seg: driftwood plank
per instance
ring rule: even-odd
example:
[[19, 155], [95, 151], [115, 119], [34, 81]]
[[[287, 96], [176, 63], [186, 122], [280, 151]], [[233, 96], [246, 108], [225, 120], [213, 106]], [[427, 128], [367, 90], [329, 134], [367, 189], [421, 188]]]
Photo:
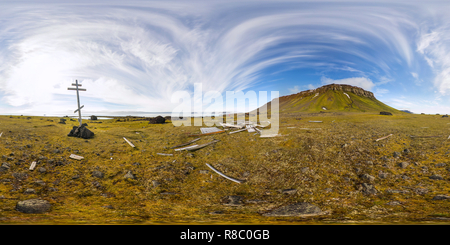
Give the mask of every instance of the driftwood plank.
[[261, 138], [276, 137], [281, 135], [278, 134], [269, 134], [265, 135], [261, 134], [260, 137]]
[[433, 138], [442, 137], [440, 136], [412, 136], [412, 135], [409, 137], [414, 138]]
[[157, 153], [157, 155], [168, 156], [173, 156], [173, 154], [161, 153]]
[[394, 134], [390, 134], [388, 135], [383, 137], [376, 140], [377, 141], [385, 139], [393, 135]]
[[136, 146], [129, 141], [129, 140], [124, 137], [123, 138], [131, 147], [135, 147]]
[[214, 134], [224, 133], [225, 131], [226, 130], [223, 130], [219, 131], [210, 133], [200, 134], [192, 134], [188, 135], [189, 137], [196, 136], [202, 136]]
[[217, 132], [221, 131], [223, 131], [216, 127], [212, 127], [210, 128], [200, 128], [201, 133], [204, 134]]
[[229, 134], [231, 134], [239, 132], [245, 131], [248, 129], [244, 128], [246, 129], [242, 129], [235, 131], [230, 132]]
[[34, 170], [34, 169], [36, 166], [36, 161], [33, 161], [31, 164], [30, 168], [28, 169], [30, 170]]
[[199, 146], [197, 145], [191, 145], [193, 146], [189, 146], [181, 148], [175, 149], [175, 151], [189, 150], [187, 149], [192, 148]]
[[206, 164], [207, 166], [220, 175], [225, 178], [235, 182], [238, 183], [242, 183], [246, 181], [235, 179], [225, 175], [213, 167], [207, 163]]
[[69, 157], [73, 159], [80, 160], [84, 159], [84, 157], [73, 154], [72, 153]]
[[214, 140], [214, 141], [199, 145], [198, 145], [191, 147], [190, 147], [185, 150], [191, 151], [200, 149], [212, 144], [213, 144], [219, 141], [220, 140]]
[[3, 132], [1, 132], [0, 134], [0, 138], [2, 136]]
[[318, 123], [322, 123], [322, 121], [310, 121], [308, 122]]
[[171, 149], [177, 148], [183, 146], [188, 145], [192, 143], [201, 139], [202, 138], [199, 138], [192, 140], [188, 142], [184, 143], [171, 147]]

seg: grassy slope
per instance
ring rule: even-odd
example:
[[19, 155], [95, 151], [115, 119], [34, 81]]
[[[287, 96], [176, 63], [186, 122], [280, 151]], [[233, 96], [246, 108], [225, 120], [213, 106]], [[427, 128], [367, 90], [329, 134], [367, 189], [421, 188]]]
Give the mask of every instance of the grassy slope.
[[[350, 99], [341, 91], [336, 91], [330, 90], [325, 93], [319, 94], [318, 96], [312, 95], [303, 97], [297, 96], [293, 96], [288, 99], [281, 99], [279, 102], [279, 109], [281, 113], [313, 112], [325, 111], [338, 112], [374, 112], [378, 113], [381, 111], [385, 111], [393, 113], [402, 114], [404, 113], [389, 106], [375, 99], [373, 99], [356, 95], [350, 92], [347, 92], [351, 99]], [[327, 110], [321, 108], [326, 106]]]

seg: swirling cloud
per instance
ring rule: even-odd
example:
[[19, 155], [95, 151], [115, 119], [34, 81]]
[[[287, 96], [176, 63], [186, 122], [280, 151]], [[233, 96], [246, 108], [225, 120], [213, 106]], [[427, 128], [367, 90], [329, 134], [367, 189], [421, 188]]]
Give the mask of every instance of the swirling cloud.
[[[75, 110], [74, 93], [66, 89], [77, 78], [88, 90], [80, 95], [90, 102], [85, 111], [133, 110], [138, 111], [169, 111], [177, 105], [169, 103], [172, 94], [179, 90], [193, 91], [194, 83], [201, 83], [204, 91], [214, 90], [220, 92], [264, 88], [276, 88], [294, 91], [311, 84], [311, 80], [301, 82], [285, 75], [291, 71], [308, 71], [315, 74], [315, 83], [326, 82], [349, 83], [380, 91], [395, 91], [397, 82], [408, 75], [412, 84], [419, 79], [424, 81], [428, 78], [433, 81], [432, 85], [442, 94], [450, 92], [450, 43], [450, 19], [445, 14], [450, 5], [388, 1], [368, 3], [351, 2], [261, 1], [137, 1], [123, 3], [103, 1], [54, 2], [32, 2], [28, 4], [2, 3], [0, 19], [0, 105], [4, 110], [69, 112]], [[421, 67], [427, 63], [428, 70]]]

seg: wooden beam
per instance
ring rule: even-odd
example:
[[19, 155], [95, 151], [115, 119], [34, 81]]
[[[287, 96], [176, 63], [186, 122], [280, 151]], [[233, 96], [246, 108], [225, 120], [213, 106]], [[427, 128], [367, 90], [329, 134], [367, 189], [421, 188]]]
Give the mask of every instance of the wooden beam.
[[246, 128], [244, 129], [242, 129], [230, 132], [229, 134], [237, 133], [238, 132], [246, 131], [248, 129]]
[[82, 88], [77, 88], [79, 89], [75, 88], [68, 88], [68, 90], [75, 90], [82, 91], [86, 91], [86, 89]]
[[30, 168], [28, 169], [30, 170], [34, 170], [34, 169], [36, 166], [36, 161], [33, 161], [31, 164]]
[[377, 141], [385, 139], [393, 135], [394, 134], [390, 134], [388, 135], [383, 137], [376, 140]]
[[131, 147], [135, 147], [136, 146], [129, 141], [129, 140], [124, 137], [123, 138]]
[[157, 155], [168, 156], [173, 156], [173, 154], [159, 153], [157, 153]]
[[433, 138], [442, 137], [440, 136], [412, 136], [412, 135], [409, 137], [414, 138]]
[[80, 160], [84, 159], [84, 157], [73, 154], [72, 155], [71, 153], [70, 158], [78, 160]]
[[220, 175], [225, 178], [235, 182], [238, 183], [242, 183], [246, 181], [235, 179], [225, 175], [213, 167], [207, 163], [206, 164], [207, 166]]
[[202, 138], [199, 138], [192, 140], [188, 142], [184, 143], [171, 147], [171, 149], [177, 148], [183, 146], [188, 145], [192, 143], [201, 139]]

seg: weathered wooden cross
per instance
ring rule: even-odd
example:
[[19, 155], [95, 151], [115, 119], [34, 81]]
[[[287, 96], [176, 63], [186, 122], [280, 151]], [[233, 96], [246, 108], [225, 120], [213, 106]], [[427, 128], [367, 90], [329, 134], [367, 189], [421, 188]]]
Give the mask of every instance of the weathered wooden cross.
[[80, 107], [79, 92], [80, 91], [86, 91], [86, 89], [80, 88], [78, 88], [82, 86], [80, 83], [79, 85], [76, 79], [76, 83], [72, 83], [72, 86], [77, 86], [74, 88], [70, 88], [69, 86], [68, 90], [75, 90], [77, 91], [77, 95], [78, 109], [74, 111], [75, 114], [78, 110], [79, 118], [79, 122], [81, 128], [82, 122], [81, 114], [81, 110], [84, 106], [84, 105]]

